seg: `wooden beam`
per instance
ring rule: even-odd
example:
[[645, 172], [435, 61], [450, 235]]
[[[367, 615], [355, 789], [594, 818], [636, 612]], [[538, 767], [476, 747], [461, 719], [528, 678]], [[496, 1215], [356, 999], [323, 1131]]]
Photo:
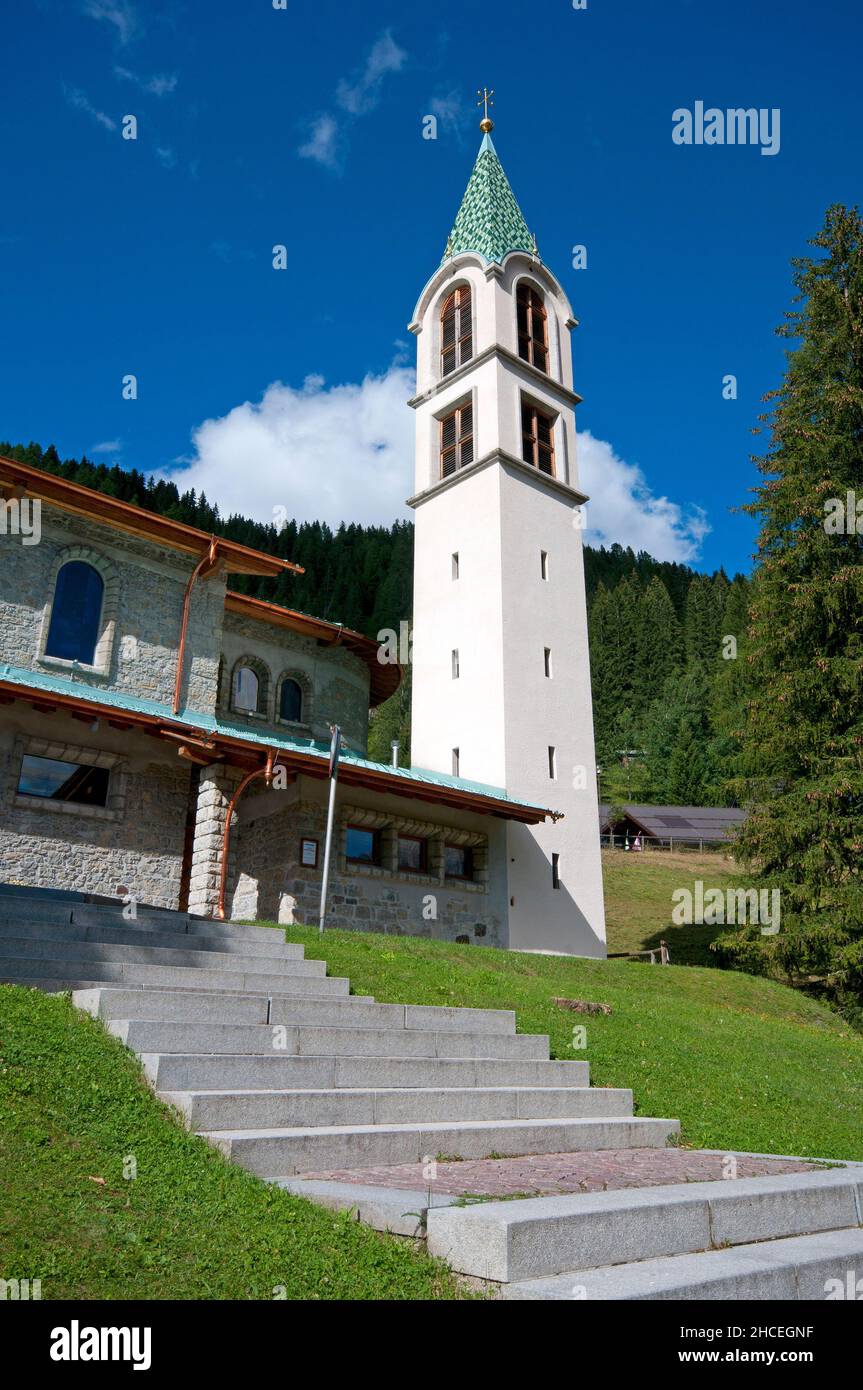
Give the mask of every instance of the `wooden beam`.
[[181, 744], [178, 748], [178, 756], [199, 766], [204, 766], [208, 765], [217, 759], [198, 745], [193, 745]]

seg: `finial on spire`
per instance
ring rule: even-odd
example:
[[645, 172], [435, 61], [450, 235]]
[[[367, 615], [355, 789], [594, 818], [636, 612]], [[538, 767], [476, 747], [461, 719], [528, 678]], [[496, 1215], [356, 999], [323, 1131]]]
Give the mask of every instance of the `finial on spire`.
[[480, 128], [484, 134], [488, 134], [494, 129], [494, 124], [489, 115], [489, 106], [493, 104], [494, 89], [488, 89], [484, 87], [481, 89], [477, 89], [477, 95], [479, 99], [476, 106], [484, 105], [484, 117], [480, 124]]

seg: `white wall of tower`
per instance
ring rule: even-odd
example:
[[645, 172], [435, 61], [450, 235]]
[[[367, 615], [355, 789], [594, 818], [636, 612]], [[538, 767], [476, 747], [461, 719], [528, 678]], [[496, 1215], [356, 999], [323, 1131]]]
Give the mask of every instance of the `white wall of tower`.
[[[527, 253], [515, 252], [489, 268], [474, 254], [459, 255], [439, 269], [422, 292], [411, 327], [417, 338], [415, 525], [412, 756], [414, 765], [450, 774], [453, 748], [458, 748], [461, 777], [503, 787], [514, 797], [564, 813], [563, 819], [534, 827], [511, 823], [506, 827], [510, 946], [603, 956], [605, 939], [581, 532], [578, 524], [577, 463], [570, 330], [574, 322], [566, 296], [552, 275]], [[446, 297], [462, 282], [472, 286], [473, 359], [442, 380], [440, 372], [440, 312]], [[518, 358], [515, 289], [525, 277], [542, 293], [548, 317], [549, 374], [544, 374]], [[521, 403], [524, 396], [555, 416], [555, 480], [521, 463]], [[468, 399], [474, 406], [474, 465], [441, 482], [439, 420]], [[553, 887], [551, 854], [560, 855], [560, 888]], [[459, 652], [459, 677], [452, 679], [452, 651]], [[555, 778], [549, 776], [549, 747], [555, 748]], [[551, 649], [551, 676], [545, 676], [544, 649]], [[542, 579], [542, 551], [548, 556], [548, 579]], [[458, 554], [458, 579], [453, 578], [453, 555]]]

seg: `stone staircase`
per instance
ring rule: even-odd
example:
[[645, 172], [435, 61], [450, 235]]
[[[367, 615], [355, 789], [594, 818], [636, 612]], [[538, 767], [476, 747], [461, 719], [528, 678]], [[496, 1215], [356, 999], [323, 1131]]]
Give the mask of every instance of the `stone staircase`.
[[630, 1090], [590, 1089], [587, 1063], [549, 1060], [548, 1037], [516, 1034], [514, 1012], [384, 1004], [349, 994], [348, 979], [327, 976], [325, 962], [305, 960], [302, 946], [285, 944], [278, 930], [260, 927], [239, 927], [139, 905], [135, 920], [124, 921], [119, 903], [63, 893], [0, 892], [0, 979], [55, 990], [72, 990], [75, 1004], [104, 1020], [107, 1028], [137, 1053], [156, 1093], [184, 1114], [187, 1124], [231, 1158], [262, 1177], [279, 1180], [319, 1169], [412, 1163], [442, 1154], [462, 1158], [635, 1147], [663, 1147], [679, 1127], [678, 1121], [635, 1117]]
[[[141, 905], [127, 922], [117, 900], [0, 885], [0, 981], [65, 991], [137, 1054], [156, 1093], [179, 1110], [187, 1125], [235, 1161], [262, 1177], [336, 1206], [385, 1212], [377, 1223], [400, 1230], [386, 1213], [402, 1213], [417, 1193], [390, 1193], [381, 1208], [368, 1198], [383, 1189], [349, 1187], [336, 1198], [302, 1176], [337, 1169], [378, 1169], [441, 1157], [464, 1159], [666, 1147], [680, 1129], [676, 1120], [635, 1117], [630, 1090], [590, 1088], [587, 1062], [549, 1060], [548, 1037], [516, 1034], [513, 1011], [386, 1004], [349, 993], [349, 985], [270, 928], [234, 926]], [[508, 1298], [824, 1298], [814, 1290], [858, 1264], [863, 1275], [863, 1167], [468, 1205], [430, 1205], [426, 1218], [429, 1248], [462, 1272], [498, 1282]]]

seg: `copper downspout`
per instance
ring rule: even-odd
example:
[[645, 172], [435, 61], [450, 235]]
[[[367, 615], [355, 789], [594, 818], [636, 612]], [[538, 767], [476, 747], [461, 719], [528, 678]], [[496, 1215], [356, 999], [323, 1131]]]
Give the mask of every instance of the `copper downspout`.
[[192, 590], [198, 578], [212, 569], [216, 565], [218, 550], [218, 540], [213, 536], [207, 553], [198, 563], [187, 582], [184, 596], [182, 621], [179, 642], [173, 702], [173, 715], [179, 714], [181, 701], [183, 672]]
[[259, 776], [263, 775], [268, 786], [272, 779], [275, 753], [270, 750], [264, 767], [258, 768], [246, 774], [237, 787], [228, 807], [223, 836], [218, 902], [217, 902], [216, 915], [219, 920], [225, 920], [225, 899], [231, 822], [235, 808], [241, 796], [249, 784]]

